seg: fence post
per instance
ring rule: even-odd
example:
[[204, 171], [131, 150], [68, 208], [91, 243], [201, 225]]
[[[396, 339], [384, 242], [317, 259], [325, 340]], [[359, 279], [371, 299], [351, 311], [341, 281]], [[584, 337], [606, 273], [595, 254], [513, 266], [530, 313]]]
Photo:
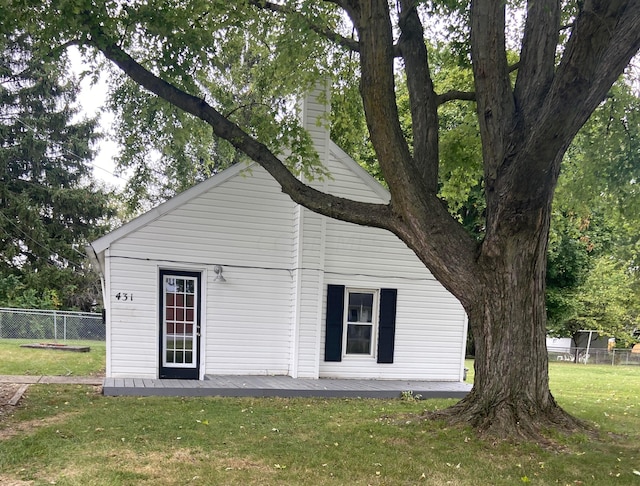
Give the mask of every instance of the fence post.
[[65, 314], [63, 317], [63, 339], [66, 343], [66, 339], [67, 321], [67, 317]]
[[57, 315], [55, 309], [53, 312], [54, 334], [54, 341], [57, 341]]

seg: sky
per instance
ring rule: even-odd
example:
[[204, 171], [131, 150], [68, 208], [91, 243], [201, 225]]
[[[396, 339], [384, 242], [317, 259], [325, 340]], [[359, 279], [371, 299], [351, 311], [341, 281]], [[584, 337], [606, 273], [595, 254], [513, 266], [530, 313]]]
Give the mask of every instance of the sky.
[[[102, 110], [105, 104], [108, 90], [106, 81], [102, 75], [96, 84], [92, 84], [91, 79], [85, 78], [81, 83], [81, 90], [78, 99], [82, 114], [90, 117], [99, 116], [100, 131], [106, 135], [96, 146], [97, 155], [92, 164], [93, 168], [94, 178], [116, 188], [122, 188], [126, 182], [126, 174], [115, 176], [115, 163], [113, 159], [118, 153], [118, 145], [109, 138], [111, 126], [113, 122], [113, 114]], [[83, 63], [79, 52], [72, 48], [69, 52], [73, 70], [78, 76], [83, 68]]]

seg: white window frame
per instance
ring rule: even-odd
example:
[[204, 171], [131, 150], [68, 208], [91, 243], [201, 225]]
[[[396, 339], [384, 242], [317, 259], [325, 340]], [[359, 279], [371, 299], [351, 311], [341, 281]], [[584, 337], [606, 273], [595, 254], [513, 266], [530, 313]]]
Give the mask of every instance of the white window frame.
[[[356, 358], [375, 358], [377, 350], [377, 343], [379, 324], [379, 308], [380, 290], [368, 288], [349, 288], [345, 287], [345, 293], [343, 323], [343, 341], [342, 343], [343, 357], [351, 359]], [[347, 353], [348, 329], [349, 324], [366, 325], [370, 323], [356, 322], [349, 322], [349, 297], [350, 293], [364, 293], [373, 295], [371, 324], [371, 344], [369, 353]]]

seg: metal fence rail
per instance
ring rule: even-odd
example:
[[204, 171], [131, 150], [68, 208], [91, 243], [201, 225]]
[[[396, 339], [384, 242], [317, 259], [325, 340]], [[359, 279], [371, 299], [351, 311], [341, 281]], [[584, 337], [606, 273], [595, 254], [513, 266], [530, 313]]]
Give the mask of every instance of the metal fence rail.
[[640, 365], [640, 353], [633, 353], [628, 349], [615, 349], [609, 350], [605, 348], [579, 348], [573, 347], [569, 349], [548, 347], [549, 361], [553, 361], [570, 362], [584, 364], [598, 364], [621, 365]]
[[51, 310], [0, 308], [0, 339], [48, 339], [56, 341], [77, 340], [92, 340], [105, 341], [105, 325], [101, 314]]

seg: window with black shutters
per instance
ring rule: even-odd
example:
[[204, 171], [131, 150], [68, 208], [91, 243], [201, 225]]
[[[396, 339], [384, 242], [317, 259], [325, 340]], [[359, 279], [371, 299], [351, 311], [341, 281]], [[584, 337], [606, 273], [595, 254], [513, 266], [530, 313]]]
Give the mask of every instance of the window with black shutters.
[[327, 289], [327, 302], [325, 348], [325, 361], [341, 361], [343, 357], [364, 356], [377, 357], [377, 363], [393, 363], [393, 358], [395, 343], [395, 325], [397, 294], [397, 289], [370, 289], [350, 288], [340, 285], [329, 285]]

